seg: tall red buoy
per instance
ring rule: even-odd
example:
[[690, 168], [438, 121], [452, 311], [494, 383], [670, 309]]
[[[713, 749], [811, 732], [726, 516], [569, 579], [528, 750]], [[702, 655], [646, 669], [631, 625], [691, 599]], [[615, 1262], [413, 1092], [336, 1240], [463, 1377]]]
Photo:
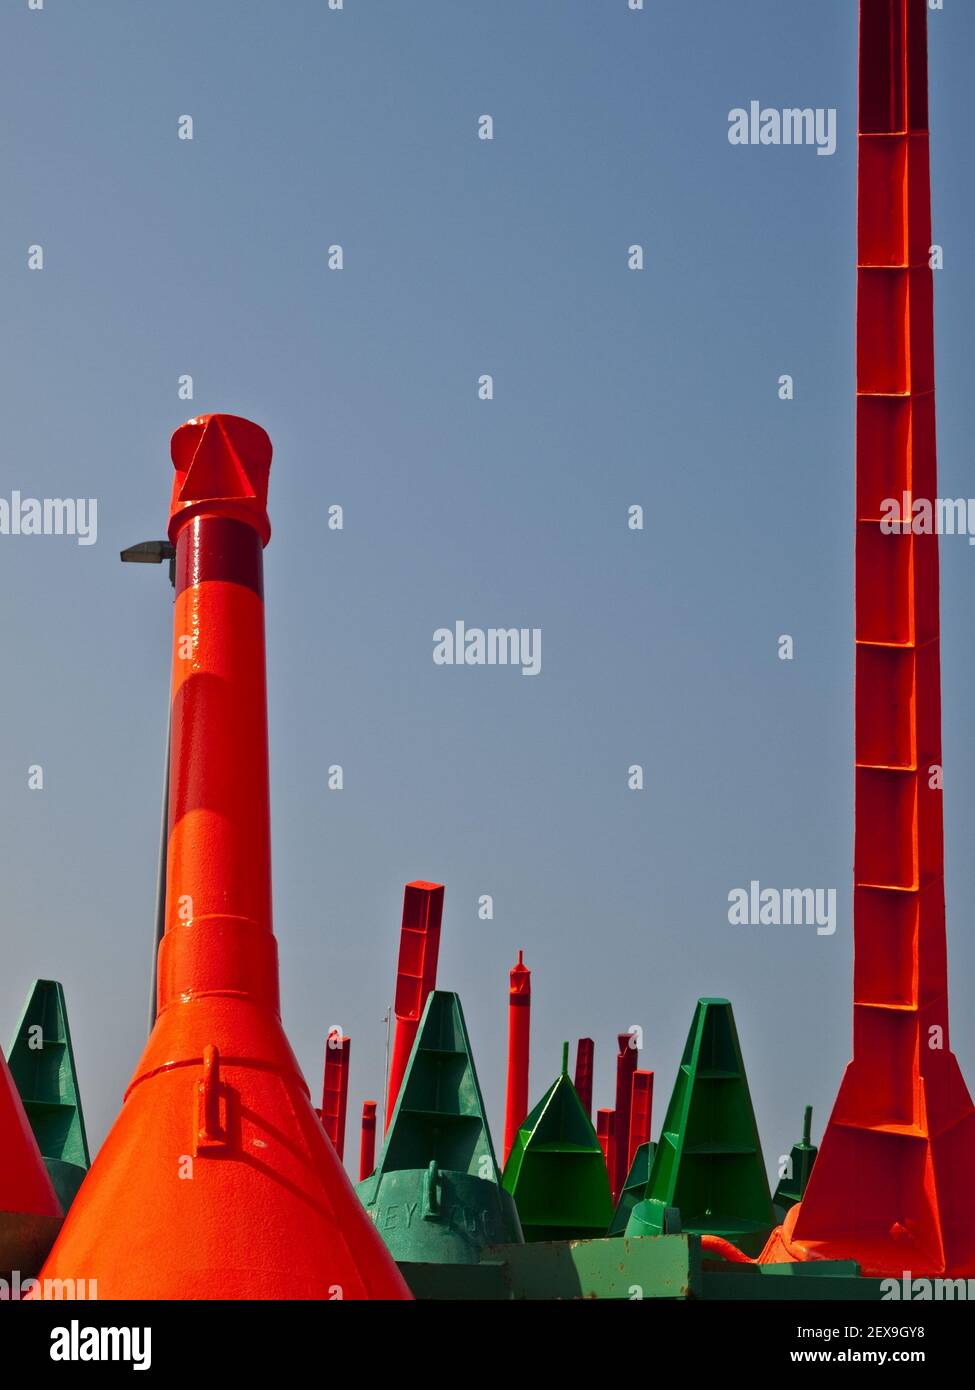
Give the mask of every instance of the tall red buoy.
[[377, 1102], [373, 1100], [364, 1100], [362, 1109], [360, 1142], [359, 1178], [361, 1182], [375, 1171], [375, 1147]]
[[351, 1039], [335, 1029], [328, 1037], [325, 1047], [322, 1106], [322, 1125], [333, 1144], [340, 1160], [344, 1160], [344, 1153], [351, 1045]]
[[580, 1038], [577, 1043], [577, 1049], [574, 1076], [574, 1085], [587, 1116], [591, 1119], [592, 1107], [594, 1060], [594, 1040], [590, 1038]]
[[415, 881], [405, 885], [394, 1007], [396, 1022], [388, 1081], [385, 1121], [385, 1128], [390, 1123], [426, 1002], [436, 983], [444, 889], [443, 885], [425, 881]]
[[619, 1195], [616, 1190], [614, 1180], [616, 1169], [616, 1114], [611, 1108], [599, 1108], [597, 1112], [596, 1125], [596, 1133], [606, 1164], [613, 1203], [615, 1203]]
[[862, 0], [860, 9], [856, 466], [854, 970], [853, 1049], [805, 1194], [770, 1240], [762, 1260], [856, 1259], [864, 1275], [975, 1276], [975, 1109], [949, 1042], [943, 847], [938, 536], [907, 528], [885, 532], [885, 500], [907, 497], [934, 506], [937, 493], [935, 429], [926, 0]]
[[652, 1070], [636, 1069], [633, 1074], [632, 1081], [627, 1166], [627, 1174], [639, 1147], [650, 1140], [654, 1074]]
[[509, 974], [508, 1059], [503, 1157], [505, 1163], [520, 1126], [528, 1114], [530, 1045], [531, 972], [523, 963], [523, 951], [519, 950], [518, 959]]
[[272, 932], [262, 553], [271, 533], [265, 504], [272, 445], [262, 428], [238, 416], [210, 415], [188, 421], [173, 436], [174, 483], [169, 530], [176, 554], [166, 929], [158, 954], [158, 1016], [120, 1112], [69, 1213], [41, 1275], [47, 1278], [96, 1279], [101, 1299], [250, 1299], [409, 1298], [409, 1291], [357, 1197], [312, 1107], [309, 1092], [283, 1031], [279, 1014], [276, 942]]
[[614, 1134], [615, 1135], [614, 1166], [610, 1173], [610, 1179], [615, 1199], [621, 1194], [629, 1168], [628, 1154], [633, 1076], [637, 1069], [638, 1053], [635, 1033], [628, 1032], [617, 1035], [618, 1047], [616, 1078]]

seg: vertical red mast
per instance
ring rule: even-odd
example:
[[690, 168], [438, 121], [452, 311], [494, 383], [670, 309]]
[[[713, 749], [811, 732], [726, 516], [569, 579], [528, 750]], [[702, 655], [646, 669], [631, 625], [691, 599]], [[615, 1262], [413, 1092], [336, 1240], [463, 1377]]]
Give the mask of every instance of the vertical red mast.
[[592, 1108], [594, 1058], [594, 1040], [590, 1038], [582, 1038], [578, 1040], [574, 1078], [574, 1085], [587, 1115], [591, 1120]]
[[435, 988], [444, 893], [444, 885], [415, 880], [405, 886], [394, 1008], [396, 1022], [387, 1093], [385, 1128], [389, 1126], [428, 995]]
[[618, 1193], [615, 1186], [616, 1158], [616, 1114], [610, 1107], [597, 1109], [596, 1128], [597, 1137], [605, 1159], [611, 1192], [614, 1203], [617, 1199]]
[[351, 1039], [336, 1031], [327, 1038], [325, 1049], [322, 1106], [322, 1122], [340, 1160], [344, 1159], [344, 1146], [347, 1109]]
[[272, 443], [260, 427], [236, 416], [210, 415], [186, 422], [173, 436], [174, 481], [168, 534], [176, 549], [166, 930], [158, 952], [157, 1019], [118, 1116], [84, 1183], [43, 1271], [45, 1279], [97, 1278], [99, 1296], [110, 1299], [409, 1298], [409, 1292], [322, 1129], [280, 1022], [276, 944], [272, 926], [262, 561], [270, 530], [266, 502]]
[[949, 1049], [942, 822], [938, 540], [934, 534], [887, 534], [880, 528], [884, 498], [936, 499], [936, 476], [926, 0], [862, 0], [860, 12], [858, 215], [854, 944], [853, 1050], [805, 1196], [771, 1244], [764, 1258], [855, 1257], [865, 1274], [975, 1275], [975, 1113], [957, 1062]]
[[650, 1140], [654, 1074], [652, 1070], [638, 1070], [633, 1072], [632, 1083], [629, 1134], [627, 1161], [627, 1174], [639, 1147]]
[[359, 1178], [361, 1182], [375, 1171], [375, 1146], [377, 1102], [373, 1100], [364, 1100], [362, 1109], [360, 1142]]
[[628, 1171], [628, 1154], [633, 1078], [637, 1068], [638, 1050], [633, 1044], [635, 1040], [633, 1033], [617, 1034], [618, 1048], [616, 1079], [614, 1134], [615, 1138], [614, 1167], [609, 1174], [615, 1198], [622, 1191]]
[[505, 1163], [519, 1127], [528, 1114], [530, 1041], [531, 971], [523, 964], [523, 951], [519, 950], [518, 959], [509, 976], [508, 1059], [503, 1157]]

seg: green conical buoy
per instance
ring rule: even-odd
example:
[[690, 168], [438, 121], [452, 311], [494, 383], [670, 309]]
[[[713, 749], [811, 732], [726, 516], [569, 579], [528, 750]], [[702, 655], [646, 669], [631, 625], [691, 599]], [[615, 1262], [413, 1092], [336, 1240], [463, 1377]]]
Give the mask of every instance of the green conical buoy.
[[509, 1154], [503, 1177], [504, 1187], [514, 1196], [526, 1241], [581, 1239], [605, 1235], [613, 1210], [606, 1164], [596, 1133], [568, 1073], [568, 1043], [564, 1044], [561, 1074], [521, 1125]]
[[787, 1174], [781, 1178], [773, 1196], [777, 1221], [781, 1223], [789, 1209], [801, 1200], [805, 1192], [818, 1150], [811, 1142], [812, 1106], [807, 1106], [804, 1113], [803, 1136], [801, 1141], [792, 1147]]
[[679, 1209], [683, 1232], [720, 1235], [752, 1256], [761, 1250], [775, 1222], [769, 1187], [731, 1005], [726, 999], [699, 999], [649, 1176], [644, 1199], [633, 1208], [626, 1227], [626, 1236], [663, 1233], [668, 1227], [668, 1210]]
[[477, 1263], [485, 1245], [520, 1243], [522, 1238], [515, 1205], [501, 1183], [458, 995], [437, 990], [430, 992], [375, 1172], [357, 1185], [359, 1195], [396, 1261], [446, 1264]]
[[90, 1161], [63, 988], [58, 981], [36, 980], [27, 998], [8, 1054], [8, 1065], [63, 1210], [66, 1214], [90, 1165]]
[[645, 1193], [656, 1145], [650, 1141], [638, 1146], [607, 1233], [611, 1237], [624, 1235], [629, 1216], [634, 1206], [643, 1199]]

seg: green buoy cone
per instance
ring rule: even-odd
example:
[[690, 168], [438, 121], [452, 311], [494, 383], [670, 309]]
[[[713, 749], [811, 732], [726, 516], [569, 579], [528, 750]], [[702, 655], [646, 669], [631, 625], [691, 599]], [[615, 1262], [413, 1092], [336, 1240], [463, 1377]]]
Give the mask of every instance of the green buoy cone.
[[63, 988], [58, 981], [36, 980], [27, 998], [9, 1051], [8, 1065], [64, 1213], [66, 1214], [90, 1166], [90, 1160]]
[[807, 1186], [818, 1150], [811, 1142], [812, 1106], [806, 1106], [804, 1114], [803, 1139], [792, 1147], [787, 1173], [781, 1177], [773, 1197], [773, 1203], [776, 1213], [777, 1223], [780, 1224], [791, 1207], [801, 1201]]
[[459, 997], [446, 991], [430, 992], [375, 1172], [358, 1184], [357, 1192], [395, 1259], [400, 1262], [476, 1264], [485, 1245], [520, 1243], [522, 1238], [515, 1204], [503, 1189], [484, 1110]]
[[568, 1044], [564, 1044], [562, 1072], [518, 1130], [503, 1175], [504, 1187], [514, 1196], [526, 1242], [604, 1237], [612, 1214], [612, 1200], [606, 1165], [596, 1133], [568, 1073]]
[[625, 1232], [629, 1216], [634, 1206], [644, 1198], [656, 1144], [647, 1142], [638, 1147], [622, 1190], [607, 1235], [611, 1237], [622, 1236]]
[[726, 999], [699, 999], [651, 1169], [644, 1198], [633, 1207], [626, 1226], [626, 1235], [661, 1234], [673, 1227], [673, 1209], [678, 1209], [683, 1232], [720, 1235], [750, 1255], [759, 1254], [775, 1222], [769, 1187], [731, 1005]]

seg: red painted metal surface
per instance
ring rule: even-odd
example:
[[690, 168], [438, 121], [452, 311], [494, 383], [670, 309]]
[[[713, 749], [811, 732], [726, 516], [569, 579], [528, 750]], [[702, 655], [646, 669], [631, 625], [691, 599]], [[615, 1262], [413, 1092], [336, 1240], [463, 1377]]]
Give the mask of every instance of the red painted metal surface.
[[632, 1081], [627, 1166], [628, 1173], [638, 1147], [650, 1140], [654, 1074], [652, 1070], [637, 1069], [633, 1072]]
[[700, 1236], [701, 1251], [706, 1255], [716, 1255], [733, 1263], [752, 1264], [759, 1263], [722, 1237], [705, 1233]]
[[528, 1114], [530, 1041], [531, 971], [523, 964], [523, 951], [519, 950], [518, 960], [509, 975], [508, 1060], [503, 1157], [505, 1163], [519, 1127]]
[[270, 531], [265, 504], [272, 445], [262, 428], [236, 416], [212, 415], [189, 421], [173, 435], [174, 484], [169, 534], [176, 548], [171, 753], [166, 929], [158, 955], [158, 1016], [118, 1117], [80, 1191], [42, 1273], [48, 1278], [97, 1278], [100, 1298], [409, 1298], [408, 1290], [359, 1200], [319, 1122], [279, 1018], [276, 941], [272, 934], [262, 555]]
[[32, 1275], [52, 1243], [63, 1213], [16, 1086], [4, 1057], [0, 1051], [0, 1276], [8, 1276], [15, 1268]]
[[360, 1144], [359, 1177], [360, 1181], [370, 1176], [375, 1169], [375, 1151], [377, 1118], [377, 1102], [373, 1100], [365, 1100], [363, 1104], [361, 1121]]
[[443, 885], [424, 881], [414, 881], [405, 886], [394, 1008], [396, 1023], [388, 1083], [385, 1126], [390, 1122], [428, 995], [435, 988], [444, 892]]
[[344, 1159], [344, 1154], [351, 1045], [351, 1039], [337, 1032], [330, 1034], [325, 1044], [323, 1089], [321, 1119], [326, 1132], [333, 1144], [340, 1160]]
[[935, 775], [941, 764], [938, 538], [929, 534], [883, 534], [880, 523], [884, 498], [935, 499], [937, 494], [934, 393], [933, 311], [925, 0], [862, 0], [860, 39], [857, 363], [855, 835], [853, 1051], [805, 1195], [771, 1239], [762, 1259], [855, 1258], [866, 1275], [975, 1275], [975, 1110], [949, 1044], [943, 858], [942, 794]]
[[615, 1112], [608, 1108], [601, 1108], [597, 1110], [596, 1125], [596, 1134], [606, 1163], [614, 1205], [617, 1200], [618, 1196], [614, 1183], [614, 1176], [616, 1169], [616, 1119]]
[[614, 1165], [610, 1175], [615, 1200], [623, 1188], [628, 1171], [628, 1152], [632, 1083], [638, 1060], [638, 1051], [633, 1034], [628, 1032], [617, 1035], [618, 1049], [616, 1072], [615, 1116], [614, 1127], [615, 1140]]
[[582, 1038], [578, 1040], [574, 1078], [574, 1085], [587, 1115], [591, 1120], [592, 1110], [594, 1055], [594, 1040], [590, 1038]]

